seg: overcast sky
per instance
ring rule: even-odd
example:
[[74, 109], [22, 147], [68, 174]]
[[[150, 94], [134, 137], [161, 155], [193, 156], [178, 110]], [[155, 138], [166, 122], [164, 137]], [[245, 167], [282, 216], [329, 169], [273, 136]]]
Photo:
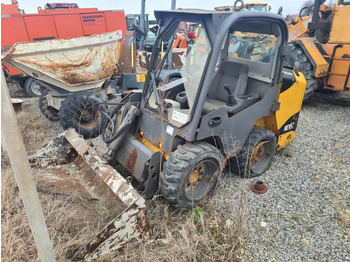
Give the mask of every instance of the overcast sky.
[[[37, 13], [37, 7], [44, 7], [45, 3], [60, 2], [70, 2], [77, 3], [81, 8], [88, 7], [96, 7], [100, 10], [109, 10], [124, 9], [126, 13], [140, 13], [141, 7], [141, 0], [65, 0], [25, 0], [18, 0], [20, 9], [24, 9], [25, 13]], [[176, 8], [191, 8], [212, 9], [217, 6], [232, 5], [235, 0], [176, 0]], [[269, 0], [267, 1], [272, 8], [271, 12], [277, 13], [279, 6], [283, 6], [283, 16], [298, 13], [302, 4], [306, 0]], [[171, 5], [171, 0], [146, 0], [146, 12], [150, 14], [151, 18], [153, 17], [153, 10], [159, 10], [170, 9]], [[1, 0], [1, 3], [11, 3], [11, 0]], [[244, 2], [254, 2], [254, 0]]]

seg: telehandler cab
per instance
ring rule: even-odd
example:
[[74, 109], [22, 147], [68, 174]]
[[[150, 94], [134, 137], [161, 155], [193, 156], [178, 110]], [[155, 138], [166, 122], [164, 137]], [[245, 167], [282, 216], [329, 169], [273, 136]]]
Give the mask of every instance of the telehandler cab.
[[[123, 98], [113, 111], [102, 135], [109, 148], [109, 155], [132, 175], [139, 191], [147, 198], [159, 192], [176, 207], [187, 208], [200, 204], [205, 197], [213, 192], [219, 176], [226, 164], [235, 174], [245, 177], [251, 177], [260, 175], [269, 168], [275, 152], [293, 141], [305, 90], [306, 82], [302, 74], [289, 68], [283, 68], [283, 58], [290, 51], [287, 45], [288, 37], [288, 28], [282, 17], [276, 14], [259, 12], [222, 12], [199, 10], [177, 10], [173, 11], [155, 11], [155, 15], [160, 25], [157, 38], [153, 49], [145, 84], [143, 90], [134, 90]], [[189, 46], [184, 56], [184, 66], [180, 69], [181, 78], [164, 84], [158, 77], [166, 66], [170, 48], [161, 56], [162, 42], [167, 42], [173, 38], [180, 22], [196, 23], [200, 24], [198, 37], [193, 45]], [[258, 33], [258, 37], [242, 42], [236, 34], [249, 33]], [[263, 41], [267, 37], [269, 41]]]

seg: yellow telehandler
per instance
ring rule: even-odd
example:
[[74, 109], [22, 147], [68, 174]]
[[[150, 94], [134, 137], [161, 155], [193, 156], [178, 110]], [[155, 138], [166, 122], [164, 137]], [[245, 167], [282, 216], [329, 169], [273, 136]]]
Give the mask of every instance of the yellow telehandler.
[[[292, 51], [290, 55], [285, 58], [288, 65], [294, 65], [295, 61], [300, 63], [300, 70], [304, 75], [307, 81], [307, 86], [305, 96], [307, 99], [315, 90], [330, 90], [350, 93], [350, 83], [349, 79], [350, 69], [350, 25], [349, 21], [350, 17], [350, 0], [339, 0], [337, 5], [329, 6], [322, 4], [322, 0], [315, 0], [315, 4], [308, 8], [303, 8], [300, 13], [298, 18], [291, 22], [289, 29], [290, 46], [292, 47]], [[301, 16], [305, 10], [307, 16]]]

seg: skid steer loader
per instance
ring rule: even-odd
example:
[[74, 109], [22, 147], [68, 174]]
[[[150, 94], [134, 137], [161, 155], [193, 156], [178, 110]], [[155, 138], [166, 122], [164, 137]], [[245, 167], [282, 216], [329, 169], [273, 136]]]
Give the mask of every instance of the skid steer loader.
[[[114, 108], [102, 135], [103, 139], [108, 145], [112, 163], [118, 163], [128, 171], [134, 179], [133, 183], [146, 198], [160, 192], [173, 205], [180, 208], [188, 208], [200, 204], [204, 198], [212, 193], [217, 183], [218, 177], [225, 164], [237, 175], [245, 177], [259, 176], [269, 168], [275, 152], [293, 141], [305, 90], [306, 82], [303, 74], [291, 68], [283, 68], [283, 58], [291, 51], [287, 44], [288, 38], [288, 28], [282, 17], [276, 14], [261, 12], [221, 12], [197, 10], [177, 10], [173, 11], [155, 11], [155, 15], [160, 25], [157, 38], [153, 49], [148, 72], [143, 90], [134, 90], [126, 96]], [[162, 58], [158, 59], [162, 43], [172, 38], [180, 22], [196, 23], [200, 25], [198, 37], [193, 45], [189, 46], [184, 56], [184, 65], [180, 70], [181, 78], [166, 84], [162, 83], [159, 76], [166, 65], [170, 47]], [[271, 39], [264, 49], [259, 39], [246, 44], [230, 40], [241, 33], [258, 33]]]
[[[287, 42], [288, 32], [286, 23], [279, 15], [267, 13], [239, 12], [238, 13], [190, 10], [156, 11], [155, 14], [160, 25], [143, 90], [133, 90], [115, 104], [102, 136], [108, 146], [113, 165], [117, 162], [133, 176], [126, 179], [111, 166], [90, 143], [86, 141], [73, 129], [68, 129], [55, 138], [31, 158], [32, 164], [44, 167], [57, 166], [47, 172], [41, 186], [44, 193], [48, 191], [57, 194], [72, 194], [97, 200], [106, 208], [111, 209], [118, 215], [73, 256], [73, 260], [94, 261], [108, 257], [132, 239], [151, 236], [152, 232], [147, 216], [145, 199], [159, 192], [176, 207], [187, 208], [200, 204], [214, 190], [223, 167], [227, 165], [233, 172], [244, 177], [260, 175], [268, 169], [275, 151], [284, 147], [293, 141], [306, 85], [303, 75], [289, 68], [282, 68], [283, 58], [288, 52]], [[160, 76], [166, 64], [170, 49], [159, 59], [162, 43], [171, 40], [181, 21], [200, 24], [198, 37], [193, 45], [188, 47], [180, 73], [182, 78], [164, 84]], [[242, 44], [235, 35], [244, 32], [266, 34], [272, 41], [263, 48], [261, 43]]]

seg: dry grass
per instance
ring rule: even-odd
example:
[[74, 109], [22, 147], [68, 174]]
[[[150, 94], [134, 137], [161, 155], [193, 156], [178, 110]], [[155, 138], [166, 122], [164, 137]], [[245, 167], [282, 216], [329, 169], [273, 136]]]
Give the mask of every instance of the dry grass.
[[[107, 223], [106, 212], [99, 207], [97, 203], [84, 199], [75, 198], [70, 196], [43, 194], [39, 194], [46, 220], [57, 261], [69, 261], [72, 256], [77, 249], [82, 246]], [[2, 197], [1, 214], [1, 236], [2, 246], [1, 251], [3, 261], [33, 261], [37, 260], [37, 254], [35, 244], [30, 229], [29, 224], [22, 201], [11, 170], [7, 169], [2, 171], [1, 182], [2, 189], [1, 192]]]
[[[175, 210], [162, 199], [156, 198], [148, 203], [148, 213], [153, 231], [153, 238], [141, 240], [130, 243], [121, 251], [108, 257], [103, 257], [99, 261], [239, 261], [243, 253], [242, 247], [244, 235], [243, 223], [244, 215], [244, 198], [242, 193], [242, 199], [233, 199], [228, 195], [220, 194], [220, 186], [216, 194], [201, 207], [190, 211], [183, 211]], [[57, 261], [70, 261], [75, 251], [106, 225], [110, 217], [109, 211], [101, 208], [97, 202], [61, 195], [54, 195], [39, 193]], [[1, 251], [3, 261], [38, 261], [36, 249], [22, 201], [8, 162], [5, 157], [2, 161], [1, 192], [2, 199], [1, 208], [1, 232], [2, 240]], [[33, 152], [45, 142], [45, 133], [50, 123], [44, 123], [33, 115], [23, 112], [18, 115], [21, 131], [28, 151]], [[230, 184], [230, 179], [225, 178], [225, 182], [220, 184], [224, 187], [231, 186], [233, 190], [240, 190], [235, 186]], [[35, 169], [34, 173], [42, 171]]]
[[32, 154], [46, 142], [46, 133], [50, 127], [50, 122], [46, 119], [44, 120], [37, 115], [27, 111], [22, 111], [17, 114], [17, 118], [20, 129], [22, 136], [28, 155]]
[[[245, 218], [245, 197], [243, 193], [246, 188], [247, 184], [246, 180], [241, 180], [237, 183], [232, 181], [228, 174], [219, 178], [219, 185], [216, 189], [214, 196], [206, 200], [202, 207], [196, 207], [190, 211], [183, 211], [174, 209], [163, 199], [156, 198], [148, 203], [147, 211], [153, 232], [153, 237], [150, 239], [141, 240], [137, 242], [129, 243], [122, 251], [103, 258], [99, 261], [103, 262], [112, 261], [143, 261], [147, 262], [158, 261], [241, 261], [244, 254], [244, 250], [243, 246], [246, 232], [244, 220]], [[234, 199], [226, 193], [231, 190], [242, 192], [239, 199]]]
[[[97, 203], [84, 199], [75, 198], [70, 196], [44, 194], [40, 193], [39, 195], [53, 245], [57, 261], [69, 261], [76, 250], [84, 244], [106, 224], [110, 218], [107, 212], [100, 207]], [[37, 260], [37, 253], [33, 237], [30, 230], [29, 224], [21, 198], [14, 177], [7, 154], [2, 151], [1, 167], [2, 171], [1, 180], [1, 251], [3, 261], [33, 261]], [[32, 113], [23, 111], [17, 114], [18, 121], [25, 146], [29, 155], [46, 143], [46, 133], [50, 127], [50, 123], [39, 118], [39, 116]], [[34, 177], [43, 170], [33, 170]]]
[[[153, 230], [153, 238], [130, 243], [120, 252], [100, 259], [100, 261], [239, 261], [243, 253], [242, 247], [244, 234], [243, 225], [244, 212], [243, 207], [239, 200], [233, 200], [232, 198], [216, 195], [207, 201], [202, 208], [196, 208], [191, 211], [179, 211], [172, 208], [163, 200], [155, 199], [148, 204], [148, 214]], [[97, 203], [81, 199], [75, 199], [69, 196], [40, 194], [41, 201], [57, 261], [69, 261], [77, 249], [83, 245], [108, 223], [108, 211], [100, 209]], [[2, 206], [1, 210], [2, 218], [1, 230], [2, 234], [2, 255], [3, 261], [37, 261], [36, 249], [24, 208], [15, 182], [11, 171], [7, 170], [2, 175]]]
[[[39, 148], [44, 145], [47, 139], [45, 135], [50, 127], [50, 121], [41, 119], [38, 115], [33, 112], [27, 111], [22, 111], [16, 114], [17, 119], [20, 130], [25, 147], [28, 155], [32, 154]], [[1, 169], [10, 167], [10, 162], [7, 154], [3, 150], [1, 147]]]

